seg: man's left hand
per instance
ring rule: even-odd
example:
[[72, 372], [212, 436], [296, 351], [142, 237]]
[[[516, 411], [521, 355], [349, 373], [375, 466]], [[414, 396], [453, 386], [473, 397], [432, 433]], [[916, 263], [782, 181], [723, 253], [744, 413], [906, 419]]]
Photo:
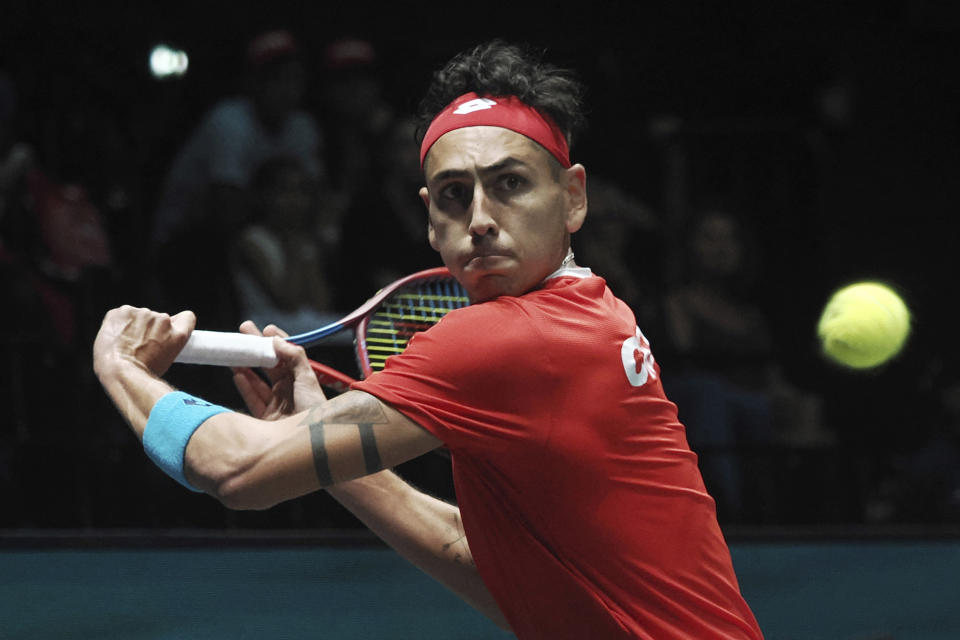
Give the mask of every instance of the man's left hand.
[[267, 420], [275, 420], [307, 409], [324, 402], [326, 398], [309, 363], [303, 348], [286, 341], [287, 333], [273, 325], [267, 326], [262, 333], [252, 321], [246, 321], [240, 327], [240, 332], [253, 335], [276, 336], [274, 347], [279, 360], [277, 365], [265, 371], [269, 384], [250, 368], [234, 368], [234, 382], [252, 416]]

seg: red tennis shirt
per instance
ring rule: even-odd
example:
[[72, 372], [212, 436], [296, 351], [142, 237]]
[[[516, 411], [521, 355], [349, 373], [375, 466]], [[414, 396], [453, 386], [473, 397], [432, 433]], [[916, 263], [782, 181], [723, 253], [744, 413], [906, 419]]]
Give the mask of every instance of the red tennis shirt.
[[752, 612], [741, 595], [725, 540], [717, 523], [714, 501], [707, 493], [675, 407], [664, 395], [657, 365], [630, 309], [612, 294], [602, 279], [581, 268], [559, 272], [539, 289], [519, 297], [503, 297], [452, 312], [436, 326], [416, 336], [403, 354], [390, 358], [384, 370], [353, 386], [385, 401], [443, 441], [451, 451], [456, 493], [467, 538], [479, 572], [519, 639], [762, 639]]

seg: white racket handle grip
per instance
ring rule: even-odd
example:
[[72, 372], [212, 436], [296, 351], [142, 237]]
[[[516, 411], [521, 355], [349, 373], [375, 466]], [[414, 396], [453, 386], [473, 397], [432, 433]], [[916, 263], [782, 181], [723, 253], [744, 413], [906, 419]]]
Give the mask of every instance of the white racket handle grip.
[[174, 361], [182, 363], [238, 367], [274, 367], [278, 361], [273, 345], [273, 338], [236, 333], [194, 330], [183, 349]]

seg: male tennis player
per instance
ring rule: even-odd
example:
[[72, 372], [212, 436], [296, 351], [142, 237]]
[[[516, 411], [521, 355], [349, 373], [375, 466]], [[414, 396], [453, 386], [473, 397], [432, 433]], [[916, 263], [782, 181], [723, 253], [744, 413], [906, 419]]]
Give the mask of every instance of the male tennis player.
[[[573, 263], [569, 238], [581, 225], [587, 210], [584, 167], [570, 162], [568, 141], [580, 118], [580, 89], [570, 76], [511, 46], [496, 41], [454, 58], [434, 79], [423, 106], [430, 115], [421, 148], [430, 242], [475, 302], [419, 335], [382, 370], [335, 399], [324, 400], [301, 349], [274, 339], [281, 363], [271, 371], [272, 389], [247, 371], [238, 372], [237, 383], [254, 416], [231, 412], [173, 389], [160, 378], [185, 342], [196, 321], [190, 311], [172, 317], [126, 306], [108, 313], [94, 348], [95, 368], [105, 388], [157, 464], [185, 485], [210, 493], [232, 508], [262, 508], [325, 487], [400, 552], [520, 638], [762, 638], [756, 622], [740, 593], [729, 553], [674, 406], [663, 394], [658, 367], [632, 313], [597, 276]], [[415, 491], [386, 469], [442, 445], [452, 452], [458, 508]]]

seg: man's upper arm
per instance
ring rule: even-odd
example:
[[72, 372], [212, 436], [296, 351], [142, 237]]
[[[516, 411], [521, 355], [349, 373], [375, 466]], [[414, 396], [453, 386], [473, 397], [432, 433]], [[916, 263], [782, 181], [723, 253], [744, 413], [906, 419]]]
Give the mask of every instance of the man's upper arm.
[[326, 486], [390, 468], [442, 446], [442, 442], [419, 425], [371, 394], [354, 390], [339, 396], [307, 412], [302, 422], [309, 432], [311, 453], [316, 474], [321, 486]]

